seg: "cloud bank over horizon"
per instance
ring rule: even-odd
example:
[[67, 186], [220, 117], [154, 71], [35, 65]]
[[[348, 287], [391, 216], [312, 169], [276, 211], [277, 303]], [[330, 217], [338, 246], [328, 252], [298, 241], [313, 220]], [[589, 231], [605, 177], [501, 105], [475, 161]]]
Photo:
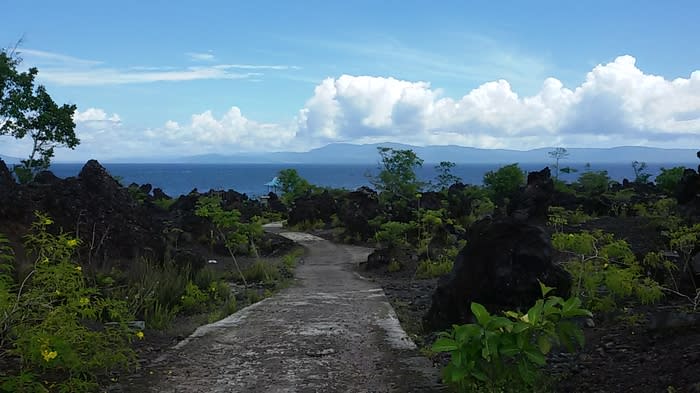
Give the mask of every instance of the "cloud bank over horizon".
[[[696, 147], [700, 138], [700, 71], [694, 70], [688, 78], [669, 79], [645, 73], [637, 67], [635, 57], [626, 55], [593, 68], [576, 88], [568, 88], [558, 79], [551, 77], [544, 80], [539, 91], [532, 96], [520, 96], [505, 79], [485, 83], [457, 98], [447, 97], [440, 88], [434, 88], [428, 81], [408, 81], [388, 77], [343, 75], [326, 79], [319, 83], [301, 109], [285, 123], [266, 123], [247, 118], [236, 105], [217, 117], [211, 110], [190, 115], [188, 123], [165, 119], [162, 127], [145, 130], [114, 113], [98, 108], [87, 108], [76, 113], [77, 134], [83, 143], [73, 152], [62, 149], [57, 151], [57, 159], [196, 155], [210, 153], [228, 154], [240, 152], [284, 151], [303, 151], [335, 142], [370, 143], [391, 141], [419, 145], [442, 145], [451, 144], [484, 148], [506, 148], [522, 150], [550, 146], [579, 147], [609, 147], [626, 145], [665, 147]], [[12, 141], [3, 136], [1, 154], [26, 156], [26, 143]]]

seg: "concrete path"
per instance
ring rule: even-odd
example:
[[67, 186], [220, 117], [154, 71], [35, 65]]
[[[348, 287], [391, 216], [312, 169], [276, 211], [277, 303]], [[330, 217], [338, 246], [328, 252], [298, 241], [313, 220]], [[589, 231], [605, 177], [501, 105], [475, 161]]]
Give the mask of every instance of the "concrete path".
[[272, 297], [244, 309], [217, 323], [201, 327], [191, 336], [161, 358], [153, 367], [153, 380], [143, 391], [160, 392], [438, 392], [438, 372], [427, 359], [418, 354], [414, 344], [407, 338], [381, 288], [353, 272], [354, 265], [366, 258], [370, 249], [337, 245], [307, 234], [282, 232], [283, 236], [297, 241], [309, 250], [304, 262], [297, 267], [295, 284]]

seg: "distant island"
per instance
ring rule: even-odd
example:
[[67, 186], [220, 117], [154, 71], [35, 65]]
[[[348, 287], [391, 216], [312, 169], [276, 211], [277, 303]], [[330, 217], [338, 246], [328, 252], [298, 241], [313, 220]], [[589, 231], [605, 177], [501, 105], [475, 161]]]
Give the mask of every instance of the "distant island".
[[[530, 150], [486, 149], [449, 145], [416, 146], [394, 143], [360, 144], [337, 143], [303, 152], [240, 153], [230, 155], [210, 154], [176, 157], [127, 157], [115, 159], [104, 159], [93, 157], [107, 163], [180, 163], [205, 164], [377, 164], [377, 147], [383, 146], [398, 149], [411, 149], [427, 163], [438, 163], [442, 161], [449, 161], [459, 164], [476, 164], [543, 163], [552, 161], [547, 153], [555, 147], [538, 148]], [[636, 160], [651, 163], [695, 163], [698, 145], [688, 149], [668, 149], [649, 147], [624, 146], [609, 148], [566, 148], [569, 154], [566, 162], [575, 163], [630, 163]], [[0, 155], [6, 162], [13, 163], [19, 159]]]

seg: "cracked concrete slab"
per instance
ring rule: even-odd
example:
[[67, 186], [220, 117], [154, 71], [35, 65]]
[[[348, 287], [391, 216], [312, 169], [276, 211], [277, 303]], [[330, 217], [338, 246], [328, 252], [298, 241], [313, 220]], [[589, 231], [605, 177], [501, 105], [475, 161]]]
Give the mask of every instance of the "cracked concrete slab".
[[438, 373], [429, 360], [420, 355], [401, 327], [394, 311], [380, 287], [354, 273], [353, 266], [368, 255], [370, 249], [337, 245], [311, 235], [287, 232], [284, 236], [299, 242], [309, 249], [306, 263], [297, 266], [295, 284], [272, 297], [242, 310], [218, 322], [202, 327], [151, 365], [152, 375], [135, 391], [170, 392], [426, 392], [442, 391], [438, 382]]

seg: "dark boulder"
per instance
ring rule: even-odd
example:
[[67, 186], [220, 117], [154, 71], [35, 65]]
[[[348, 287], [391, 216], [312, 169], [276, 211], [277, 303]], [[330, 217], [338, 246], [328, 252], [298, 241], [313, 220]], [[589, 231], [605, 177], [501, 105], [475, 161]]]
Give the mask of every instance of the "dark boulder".
[[552, 198], [554, 193], [554, 185], [549, 167], [546, 167], [540, 171], [529, 172], [526, 186], [520, 189], [518, 193], [512, 198], [508, 207], [508, 214], [515, 219], [522, 221], [528, 221], [540, 223], [545, 223], [548, 215], [548, 209], [552, 202]]
[[327, 222], [331, 222], [331, 216], [336, 213], [338, 204], [334, 197], [326, 190], [318, 194], [308, 194], [295, 199], [289, 212], [288, 221], [289, 225], [296, 225], [305, 222], [315, 222], [320, 221]]
[[271, 191], [268, 195], [267, 205], [268, 209], [274, 212], [281, 213], [285, 213], [287, 212], [287, 208], [282, 202], [276, 194], [272, 192]]
[[53, 172], [49, 171], [40, 171], [34, 178], [33, 182], [36, 184], [54, 184], [61, 181], [61, 179], [53, 174]]
[[147, 184], [140, 185], [138, 188], [139, 192], [140, 192], [147, 195], [150, 194], [150, 193], [152, 189], [152, 185], [147, 183]]
[[370, 239], [374, 234], [374, 229], [370, 226], [369, 221], [375, 218], [379, 213], [379, 198], [377, 193], [369, 187], [361, 187], [354, 191], [346, 194], [341, 200], [338, 207], [338, 217], [342, 224], [346, 235], [364, 240]]
[[432, 191], [428, 191], [421, 194], [419, 209], [420, 208], [431, 210], [440, 210], [443, 206], [443, 202], [444, 198], [441, 193]]
[[692, 169], [685, 169], [677, 188], [676, 196], [678, 203], [682, 205], [690, 203], [700, 199], [700, 174]]
[[452, 272], [439, 280], [437, 289], [433, 295], [432, 305], [424, 320], [426, 328], [437, 330], [448, 328], [451, 324], [471, 321], [470, 308], [471, 301], [481, 303], [492, 312], [503, 310], [528, 307], [541, 296], [538, 280], [549, 286], [556, 287], [559, 294], [567, 294], [570, 288], [570, 277], [564, 270], [552, 263], [552, 248], [549, 235], [542, 227], [523, 223], [511, 218], [504, 218], [496, 221], [482, 220], [473, 226], [468, 236], [467, 244], [457, 256]]
[[157, 188], [153, 189], [153, 198], [156, 200], [164, 199], [167, 200], [173, 199], [170, 196], [163, 192], [164, 191], [160, 188]]
[[16, 183], [10, 171], [3, 160], [0, 158], [0, 190], [15, 187]]

